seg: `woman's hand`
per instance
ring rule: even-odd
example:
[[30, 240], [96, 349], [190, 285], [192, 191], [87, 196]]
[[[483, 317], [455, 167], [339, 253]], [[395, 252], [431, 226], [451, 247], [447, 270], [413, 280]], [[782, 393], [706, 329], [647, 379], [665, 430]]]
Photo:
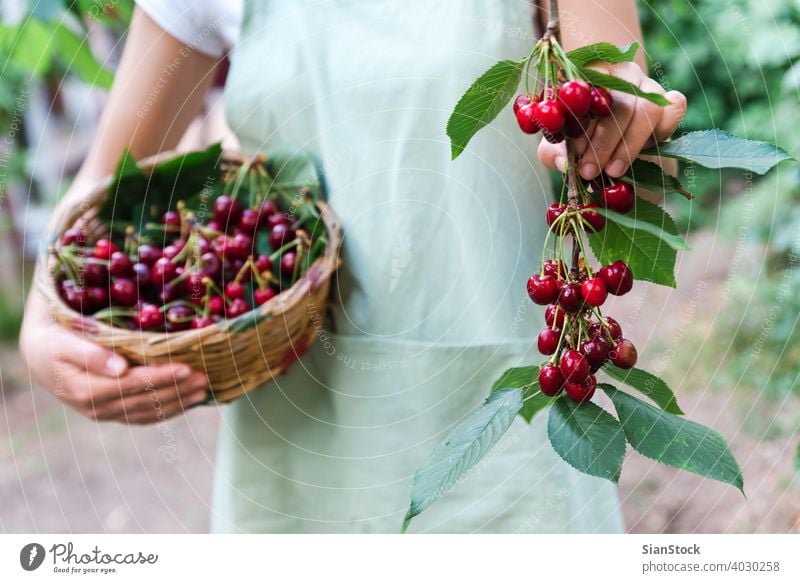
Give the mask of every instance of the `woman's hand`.
[[99, 420], [112, 420], [132, 424], [150, 424], [178, 415], [188, 407], [205, 400], [207, 384], [204, 374], [194, 372], [184, 364], [130, 367], [125, 359], [60, 326], [50, 315], [45, 300], [33, 289], [27, 305], [20, 340], [21, 351], [34, 379], [58, 398], [90, 419]]
[[[595, 178], [603, 171], [611, 177], [620, 177], [625, 173], [643, 148], [656, 142], [668, 139], [675, 131], [686, 110], [686, 97], [678, 91], [665, 92], [659, 83], [648, 77], [636, 63], [624, 63], [615, 65], [606, 65], [597, 69], [628, 81], [644, 91], [662, 94], [670, 101], [670, 106], [662, 107], [632, 95], [613, 91], [614, 104], [612, 116], [592, 121], [586, 131], [586, 137], [581, 137], [573, 141], [576, 152], [580, 157], [580, 175], [587, 180]], [[564, 172], [567, 159], [565, 143], [552, 144], [542, 139], [538, 151], [539, 160], [547, 166]]]

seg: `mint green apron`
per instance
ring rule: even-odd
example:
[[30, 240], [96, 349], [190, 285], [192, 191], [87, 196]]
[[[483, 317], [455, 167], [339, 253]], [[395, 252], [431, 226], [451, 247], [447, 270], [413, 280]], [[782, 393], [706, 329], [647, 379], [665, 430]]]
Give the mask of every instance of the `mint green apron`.
[[[298, 145], [318, 153], [324, 167], [330, 203], [344, 226], [343, 266], [336, 281], [331, 323], [308, 354], [275, 383], [224, 408], [217, 460], [212, 529], [218, 532], [398, 532], [407, 506], [413, 473], [448, 430], [485, 397], [494, 378], [507, 367], [540, 361], [532, 343], [543, 317], [525, 296], [525, 281], [539, 262], [548, 189], [547, 175], [535, 159], [536, 141], [520, 133], [508, 112], [477, 136], [458, 160], [452, 163], [444, 130], [450, 110], [471, 81], [499, 58], [522, 58], [533, 44], [530, 4], [520, 0], [405, 0], [276, 0], [248, 3], [241, 41], [234, 53], [226, 94], [227, 118], [246, 152], [277, 145]], [[464, 480], [411, 525], [415, 532], [616, 532], [622, 529], [615, 489], [606, 482], [579, 474], [560, 461], [547, 443], [544, 414], [529, 426], [519, 419], [494, 450]]]

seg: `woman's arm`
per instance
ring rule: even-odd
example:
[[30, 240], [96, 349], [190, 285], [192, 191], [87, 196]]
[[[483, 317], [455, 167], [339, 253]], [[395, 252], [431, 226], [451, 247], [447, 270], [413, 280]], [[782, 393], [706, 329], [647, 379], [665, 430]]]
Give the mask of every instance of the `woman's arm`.
[[[650, 143], [667, 139], [672, 135], [686, 110], [686, 99], [679, 91], [665, 92], [659, 83], [646, 75], [644, 53], [640, 51], [634, 63], [597, 66], [606, 72], [629, 81], [646, 91], [663, 94], [672, 104], [663, 108], [643, 99], [614, 91], [614, 115], [592, 123], [587, 130], [588, 139], [580, 138], [574, 142], [576, 152], [581, 156], [581, 175], [586, 179], [593, 179], [602, 171], [613, 177], [622, 176], [642, 149]], [[567, 49], [603, 41], [626, 46], [634, 41], [642, 43], [642, 36], [635, 0], [610, 0], [602, 2], [594, 0], [559, 0], [559, 18], [562, 44]], [[565, 144], [553, 145], [542, 139], [538, 154], [544, 164], [563, 171], [566, 160]], [[540, 20], [546, 27], [549, 4], [547, 0], [539, 0]], [[678, 167], [671, 161], [665, 167], [668, 172]]]
[[[212, 80], [215, 60], [192, 49], [167, 34], [145, 14], [137, 10], [134, 14], [122, 59], [90, 151], [73, 185], [54, 210], [54, 216], [73, 205], [80, 203], [83, 193], [96, 181], [112, 172], [124, 148], [129, 147], [135, 157], [140, 158], [175, 146], [190, 122], [199, 112], [203, 97]], [[34, 287], [30, 292], [20, 338], [21, 351], [34, 379], [62, 400], [90, 418], [115, 420], [132, 423], [152, 423], [180, 413], [186, 406], [203, 400], [207, 383], [204, 375], [181, 364], [130, 368], [124, 359], [61, 327], [50, 317], [48, 305]]]

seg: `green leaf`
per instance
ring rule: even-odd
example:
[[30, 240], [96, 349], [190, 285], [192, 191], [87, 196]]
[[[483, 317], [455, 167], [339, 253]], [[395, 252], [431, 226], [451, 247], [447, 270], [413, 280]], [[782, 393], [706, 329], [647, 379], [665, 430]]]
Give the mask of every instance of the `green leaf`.
[[799, 474], [800, 472], [800, 442], [795, 453], [794, 465], [795, 469]]
[[412, 487], [410, 506], [405, 518], [403, 528], [404, 532], [412, 518], [420, 514], [436, 500], [456, 486], [462, 475], [479, 461], [497, 442], [509, 428], [522, 406], [522, 391], [518, 389], [503, 389], [491, 393], [482, 405], [458, 424], [447, 436], [443, 442], [436, 446], [423, 466], [415, 474]]
[[633, 230], [640, 230], [655, 236], [675, 250], [687, 250], [688, 246], [683, 238], [679, 235], [669, 233], [659, 226], [655, 224], [645, 221], [640, 218], [633, 217], [621, 214], [606, 208], [598, 208], [596, 211], [615, 223], [623, 227]]
[[470, 86], [457, 103], [448, 121], [446, 132], [451, 141], [452, 160], [459, 156], [476, 132], [491, 122], [512, 99], [519, 85], [522, 73], [523, 62], [504, 60], [497, 63], [484, 73]]
[[636, 86], [625, 80], [584, 67], [580, 67], [580, 73], [583, 78], [590, 83], [610, 90], [614, 90], [634, 95], [652, 102], [662, 107], [670, 104], [669, 100], [659, 93], [644, 92]]
[[520, 414], [529, 424], [536, 413], [553, 403], [553, 399], [542, 394], [539, 389], [538, 380], [539, 366], [526, 366], [507, 369], [494, 383], [490, 391], [494, 392], [506, 388], [523, 388], [523, 404]]
[[325, 193], [324, 175], [318, 160], [314, 155], [307, 151], [296, 148], [278, 148], [267, 152], [264, 167], [273, 180], [270, 186], [270, 194], [278, 197], [281, 207], [286, 209], [304, 222], [317, 220], [320, 216], [314, 201], [324, 199]]
[[123, 153], [118, 163], [111, 183], [109, 187], [109, 195], [100, 208], [97, 217], [113, 229], [115, 219], [119, 220], [117, 225], [122, 225], [122, 231], [129, 224], [137, 224], [132, 219], [144, 223], [140, 216], [133, 215], [133, 210], [145, 200], [148, 184], [147, 178], [141, 170], [127, 148]]
[[624, 383], [633, 388], [638, 390], [650, 398], [663, 409], [668, 412], [678, 415], [683, 415], [683, 411], [680, 408], [673, 392], [667, 384], [663, 380], [648, 372], [637, 368], [633, 368], [626, 370], [608, 364], [602, 367], [602, 371], [614, 379]]
[[[602, 264], [608, 264], [618, 260], [622, 260], [629, 264], [635, 279], [672, 287], [676, 285], [674, 273], [676, 258], [676, 251], [657, 236], [639, 228], [633, 229], [610, 220], [602, 231], [590, 235], [589, 240], [595, 256]], [[628, 216], [655, 226], [671, 235], [677, 235], [677, 228], [671, 217], [658, 205], [637, 197], [635, 207]]]
[[635, 450], [645, 456], [665, 464], [733, 485], [743, 492], [743, 479], [741, 470], [723, 438], [713, 430], [684, 418], [673, 415], [605, 384], [598, 385], [608, 394], [614, 405], [627, 440]]
[[84, 82], [109, 90], [113, 81], [113, 75], [96, 60], [85, 40], [77, 35], [62, 23], [54, 23], [53, 36], [54, 47], [59, 60], [65, 64], [69, 71], [75, 74]]
[[641, 155], [650, 155], [675, 158], [696, 163], [702, 166], [713, 169], [726, 168], [741, 168], [760, 174], [764, 174], [781, 161], [794, 158], [787, 152], [778, 146], [765, 142], [742, 139], [722, 130], [714, 129], [701, 131], [690, 132], [673, 141], [662, 143], [641, 152]]
[[594, 44], [578, 48], [568, 52], [567, 56], [575, 65], [580, 66], [599, 61], [609, 63], [616, 63], [629, 62], [633, 61], [640, 45], [636, 42], [624, 47], [619, 47], [607, 42], [600, 42]]
[[52, 34], [52, 26], [38, 19], [28, 17], [14, 28], [16, 33], [11, 41], [9, 60], [21, 69], [34, 75], [40, 76], [46, 73], [50, 68], [54, 46], [51, 40]]
[[625, 453], [625, 439], [620, 425], [614, 417], [593, 403], [589, 402], [578, 404], [563, 395], [555, 403], [551, 409], [548, 421], [548, 436], [552, 446], [558, 455], [574, 468], [584, 473], [618, 482]]
[[640, 159], [635, 159], [625, 176], [619, 177], [619, 180], [629, 183], [635, 187], [659, 193], [668, 194], [674, 192], [681, 194], [690, 200], [694, 198], [692, 194], [684, 188], [678, 178], [666, 174], [658, 164]]

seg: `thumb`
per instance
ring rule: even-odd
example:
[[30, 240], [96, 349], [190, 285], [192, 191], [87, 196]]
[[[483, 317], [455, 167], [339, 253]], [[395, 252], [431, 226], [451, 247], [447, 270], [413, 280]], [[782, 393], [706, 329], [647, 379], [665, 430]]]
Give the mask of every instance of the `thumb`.
[[546, 167], [563, 172], [565, 171], [567, 157], [565, 144], [563, 142], [558, 144], [552, 144], [545, 139], [541, 139], [537, 152], [540, 162]]
[[116, 378], [124, 374], [129, 366], [126, 359], [119, 355], [92, 342], [85, 340], [74, 334], [70, 334], [71, 338], [62, 344], [62, 348], [56, 349], [58, 358], [94, 375]]

